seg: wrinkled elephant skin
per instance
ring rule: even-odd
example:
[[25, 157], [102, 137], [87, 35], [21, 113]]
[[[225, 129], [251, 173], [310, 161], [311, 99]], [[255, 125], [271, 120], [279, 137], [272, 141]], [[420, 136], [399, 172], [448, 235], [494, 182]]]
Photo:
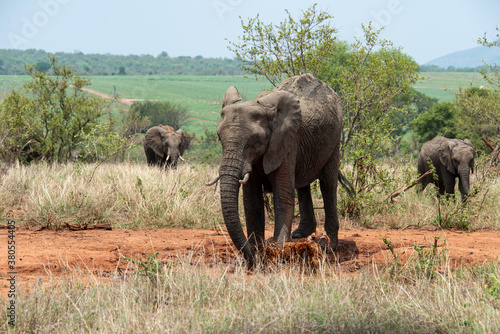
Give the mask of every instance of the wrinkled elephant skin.
[[[337, 188], [339, 161], [339, 149], [342, 126], [342, 109], [340, 99], [330, 87], [310, 74], [305, 74], [287, 79], [270, 92], [261, 92], [254, 100], [241, 102], [237, 89], [233, 86], [228, 89], [223, 99], [220, 125], [217, 132], [223, 148], [223, 155], [218, 175], [214, 182], [220, 179], [221, 203], [224, 220], [232, 240], [250, 265], [254, 264], [255, 256], [253, 247], [262, 244], [264, 237], [265, 217], [263, 191], [273, 191], [275, 218], [274, 239], [280, 247], [292, 237], [305, 237], [316, 231], [316, 225], [310, 189], [310, 183], [319, 178], [325, 211], [325, 229], [331, 241], [330, 246], [336, 249], [338, 242]], [[291, 234], [291, 228], [294, 210], [294, 197], [297, 188], [301, 218], [298, 229]], [[238, 192], [243, 183], [243, 200], [247, 230], [247, 237], [244, 233], [238, 212]]]

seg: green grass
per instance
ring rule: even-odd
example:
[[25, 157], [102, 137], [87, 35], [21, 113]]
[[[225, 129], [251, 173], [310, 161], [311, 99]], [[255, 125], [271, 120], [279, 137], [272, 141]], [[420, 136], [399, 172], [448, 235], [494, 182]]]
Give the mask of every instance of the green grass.
[[438, 98], [440, 102], [452, 101], [454, 98], [454, 93], [458, 92], [459, 88], [461, 87], [465, 88], [471, 86], [482, 86], [480, 85], [488, 86], [488, 83], [483, 78], [481, 74], [477, 72], [423, 72], [420, 73], [423, 78], [416, 83], [413, 87], [420, 92], [434, 98]]
[[[259, 82], [253, 79], [240, 76], [203, 76], [174, 75], [170, 76], [102, 76], [92, 77], [92, 84], [90, 88], [109, 95], [113, 94], [115, 86], [119, 97], [138, 99], [167, 100], [179, 104], [188, 108], [190, 117], [211, 121], [219, 121], [222, 98], [227, 89], [233, 85], [237, 87], [241, 95], [247, 99], [253, 99], [260, 91], [268, 89], [272, 86], [265, 82]], [[189, 125], [184, 128], [189, 132], [202, 133], [203, 126], [217, 126], [216, 123], [191, 119]]]
[[[188, 108], [191, 119], [189, 125], [185, 126], [185, 131], [202, 134], [205, 126], [215, 128], [220, 117], [220, 112], [222, 97], [229, 86], [235, 85], [246, 100], [253, 99], [260, 91], [270, 89], [271, 85], [265, 81], [257, 81], [252, 78], [245, 78], [241, 76], [205, 76], [183, 75], [172, 75], [170, 76], [92, 76], [92, 84], [89, 88], [111, 95], [116, 91], [119, 97], [139, 99], [168, 100]], [[451, 101], [454, 97], [453, 92], [457, 91], [459, 87], [467, 87], [471, 83], [476, 86], [486, 85], [480, 73], [438, 72], [422, 72], [423, 80], [420, 80], [413, 86], [419, 91], [442, 101]], [[26, 76], [10, 76], [0, 76], [0, 97], [11, 89], [12, 85], [17, 85], [30, 78]]]
[[[168, 100], [188, 108], [190, 117], [194, 117], [184, 129], [190, 133], [203, 134], [204, 126], [209, 126], [215, 129], [220, 118], [220, 112], [223, 95], [230, 86], [235, 85], [244, 99], [252, 99], [261, 91], [271, 88], [270, 83], [240, 76], [207, 76], [172, 75], [168, 76], [91, 76], [92, 84], [89, 88], [111, 96], [116, 92], [119, 97], [137, 99]], [[0, 98], [11, 89], [12, 85], [18, 85], [29, 79], [29, 76], [0, 76]]]

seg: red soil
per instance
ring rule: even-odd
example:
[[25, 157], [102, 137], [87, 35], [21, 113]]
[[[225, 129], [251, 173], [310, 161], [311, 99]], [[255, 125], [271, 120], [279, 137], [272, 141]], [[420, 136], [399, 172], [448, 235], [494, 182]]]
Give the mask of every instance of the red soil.
[[[132, 265], [122, 257], [145, 259], [149, 252], [159, 251], [159, 257], [163, 263], [176, 262], [193, 253], [192, 261], [202, 261], [208, 265], [225, 263], [231, 267], [236, 263], [237, 254], [227, 233], [213, 230], [187, 229], [156, 229], [152, 230], [92, 230], [76, 231], [62, 230], [58, 231], [48, 230], [37, 231], [27, 230], [17, 230], [15, 235], [16, 249], [16, 279], [21, 289], [38, 280], [45, 280], [49, 276], [63, 277], [72, 268], [78, 267], [94, 273], [122, 272]], [[396, 252], [405, 260], [413, 251], [413, 245], [417, 244], [428, 250], [434, 243], [435, 237], [439, 237], [438, 246], [439, 251], [445, 250], [453, 266], [466, 265], [477, 265], [498, 260], [500, 253], [500, 232], [488, 231], [465, 232], [442, 230], [432, 231], [408, 229], [404, 230], [354, 229], [339, 231], [339, 249], [333, 254], [329, 254], [327, 261], [338, 262], [339, 269], [346, 272], [355, 272], [374, 263], [383, 264], [392, 261], [392, 255], [384, 243], [383, 238], [392, 242]], [[2, 276], [8, 273], [7, 251], [8, 231], [3, 228], [0, 232], [0, 272]], [[6, 298], [8, 290], [7, 281], [0, 286], [0, 295]], [[272, 237], [272, 226], [266, 232], [268, 237]], [[305, 240], [293, 240], [299, 242]]]

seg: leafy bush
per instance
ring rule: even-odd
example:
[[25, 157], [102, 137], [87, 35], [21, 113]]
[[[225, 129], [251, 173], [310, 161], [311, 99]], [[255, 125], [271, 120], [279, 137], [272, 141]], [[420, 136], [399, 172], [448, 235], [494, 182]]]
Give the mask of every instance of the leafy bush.
[[12, 90], [5, 98], [0, 107], [0, 158], [8, 161], [19, 160], [23, 162], [30, 162], [34, 160], [43, 160], [51, 162], [64, 162], [70, 159], [72, 151], [78, 149], [83, 143], [85, 136], [92, 132], [97, 136], [102, 135], [96, 132], [98, 125], [108, 133], [113, 130], [113, 121], [111, 117], [104, 118], [109, 112], [110, 102], [97, 97], [90, 96], [81, 89], [91, 84], [90, 78], [86, 78], [75, 75], [72, 69], [63, 65], [59, 65], [55, 57], [49, 57], [51, 62], [51, 73], [38, 65], [25, 65], [26, 71], [32, 77], [21, 88]]
[[208, 127], [204, 127], [204, 135], [199, 138], [195, 138], [195, 143], [192, 147], [188, 152], [187, 157], [192, 161], [199, 163], [203, 163], [211, 165], [219, 165], [222, 155], [222, 148], [218, 139], [216, 131], [211, 131]]
[[188, 108], [166, 101], [146, 101], [142, 102], [135, 102], [131, 107], [132, 112], [137, 114], [143, 118], [148, 117], [152, 126], [160, 125], [167, 125], [172, 126], [175, 130], [179, 129], [188, 122]]
[[420, 143], [424, 143], [439, 135], [445, 136], [448, 138], [456, 138], [457, 133], [456, 122], [457, 122], [456, 111], [453, 103], [449, 102], [444, 102], [440, 103], [437, 103], [426, 112], [418, 116], [411, 124], [417, 138]]

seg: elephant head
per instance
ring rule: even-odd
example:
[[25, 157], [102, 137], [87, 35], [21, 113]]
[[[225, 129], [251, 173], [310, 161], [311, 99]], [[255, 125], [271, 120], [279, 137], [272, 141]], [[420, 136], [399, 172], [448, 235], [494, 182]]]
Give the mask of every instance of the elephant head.
[[144, 145], [148, 162], [150, 164], [166, 165], [175, 168], [177, 165], [179, 159], [183, 160], [182, 155], [189, 145], [189, 137], [181, 130], [174, 131], [173, 127], [160, 125], [150, 128], [147, 132], [144, 139]]
[[219, 170], [219, 174], [209, 185], [220, 179], [221, 201], [223, 216], [227, 229], [237, 249], [241, 251], [246, 259], [251, 263], [254, 257], [253, 252], [243, 231], [238, 212], [238, 196], [240, 184], [245, 184], [248, 180], [251, 172], [263, 173], [267, 175], [280, 168], [290, 153], [296, 150], [299, 142], [299, 132], [302, 119], [299, 100], [291, 93], [284, 91], [263, 92], [251, 101], [237, 103], [240, 99], [237, 89], [233, 86], [227, 90], [223, 100], [220, 125], [217, 131], [223, 150], [223, 155]]

